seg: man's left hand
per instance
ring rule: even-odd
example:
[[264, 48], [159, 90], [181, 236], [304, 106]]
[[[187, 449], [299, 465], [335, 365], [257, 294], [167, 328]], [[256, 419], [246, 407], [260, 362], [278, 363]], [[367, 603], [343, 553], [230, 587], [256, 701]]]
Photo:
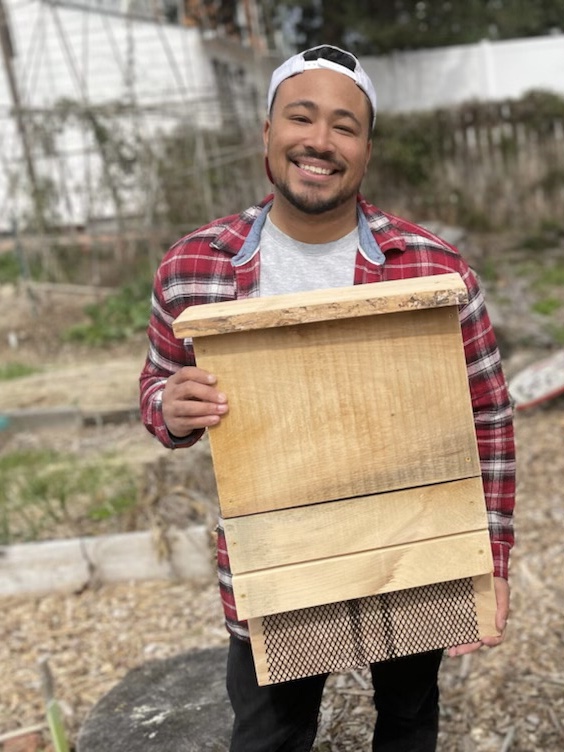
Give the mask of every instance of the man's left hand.
[[476, 651], [484, 645], [488, 647], [496, 647], [504, 640], [507, 619], [509, 614], [510, 592], [508, 581], [500, 577], [494, 577], [494, 587], [496, 599], [496, 627], [500, 634], [493, 636], [484, 636], [479, 642], [461, 645], [449, 648], [446, 653], [450, 657], [456, 657]]

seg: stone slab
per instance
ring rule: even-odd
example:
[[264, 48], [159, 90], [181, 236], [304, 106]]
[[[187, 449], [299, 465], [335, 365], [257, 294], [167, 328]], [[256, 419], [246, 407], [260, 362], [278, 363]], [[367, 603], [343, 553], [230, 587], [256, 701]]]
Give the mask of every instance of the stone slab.
[[165, 546], [168, 555], [161, 556], [153, 531], [141, 531], [119, 534], [17, 544], [0, 548], [0, 595], [40, 595], [52, 592], [76, 592], [90, 585], [111, 582], [158, 579], [207, 583], [215, 577], [215, 567], [210, 551], [210, 535], [206, 525], [196, 525], [182, 529], [172, 526], [163, 532], [162, 542]]
[[80, 730], [77, 741], [77, 752], [173, 752], [227, 752], [231, 733], [232, 712], [225, 687], [227, 647], [219, 647], [193, 651], [163, 660], [149, 662], [133, 670], [96, 704]]

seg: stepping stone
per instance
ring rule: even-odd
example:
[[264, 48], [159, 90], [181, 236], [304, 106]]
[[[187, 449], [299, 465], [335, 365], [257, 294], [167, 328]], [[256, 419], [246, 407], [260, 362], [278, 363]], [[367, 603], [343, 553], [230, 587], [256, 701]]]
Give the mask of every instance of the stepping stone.
[[228, 752], [233, 715], [225, 687], [227, 648], [222, 647], [193, 651], [163, 660], [148, 662], [133, 670], [95, 705], [79, 732], [76, 752], [200, 752]]

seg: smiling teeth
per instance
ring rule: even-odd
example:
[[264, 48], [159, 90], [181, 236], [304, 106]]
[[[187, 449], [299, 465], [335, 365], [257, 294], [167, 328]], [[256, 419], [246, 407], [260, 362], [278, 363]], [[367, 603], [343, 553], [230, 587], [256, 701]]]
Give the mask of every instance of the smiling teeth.
[[307, 171], [311, 172], [315, 174], [324, 175], [328, 175], [332, 174], [333, 170], [328, 169], [310, 165], [299, 164], [300, 168]]

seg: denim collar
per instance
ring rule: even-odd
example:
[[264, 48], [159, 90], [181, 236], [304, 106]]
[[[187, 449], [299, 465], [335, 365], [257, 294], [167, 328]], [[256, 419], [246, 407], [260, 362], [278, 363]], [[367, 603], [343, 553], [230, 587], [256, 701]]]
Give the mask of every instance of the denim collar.
[[[234, 257], [232, 261], [234, 266], [241, 266], [250, 260], [259, 248], [261, 234], [268, 214], [272, 206], [273, 201], [269, 201], [263, 208], [260, 213], [254, 221], [245, 241], [239, 251]], [[364, 255], [373, 263], [377, 265], [383, 265], [385, 261], [385, 256], [373, 235], [370, 228], [367, 220], [359, 205], [357, 208], [359, 239], [360, 248]]]

